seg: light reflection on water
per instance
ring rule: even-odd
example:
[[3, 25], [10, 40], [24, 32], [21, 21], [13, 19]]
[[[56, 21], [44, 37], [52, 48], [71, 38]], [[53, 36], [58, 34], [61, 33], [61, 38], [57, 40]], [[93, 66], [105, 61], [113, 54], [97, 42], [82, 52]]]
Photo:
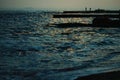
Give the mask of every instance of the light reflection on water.
[[36, 13], [36, 15], [25, 15], [24, 18], [20, 15], [13, 15], [16, 17], [10, 16], [5, 16], [0, 19], [0, 54], [0, 64], [1, 70], [0, 68], [0, 73], [5, 73], [5, 75], [0, 74], [2, 79], [3, 78], [7, 80], [14, 78], [14, 79], [19, 80], [25, 79], [25, 80], [29, 79], [42, 80], [71, 80], [78, 76], [88, 75], [101, 72], [113, 70], [119, 70], [120, 68], [120, 29], [118, 28], [94, 28], [90, 27], [64, 28], [59, 28], [47, 26], [47, 25], [50, 21], [51, 14], [49, 13], [39, 13], [41, 14]]

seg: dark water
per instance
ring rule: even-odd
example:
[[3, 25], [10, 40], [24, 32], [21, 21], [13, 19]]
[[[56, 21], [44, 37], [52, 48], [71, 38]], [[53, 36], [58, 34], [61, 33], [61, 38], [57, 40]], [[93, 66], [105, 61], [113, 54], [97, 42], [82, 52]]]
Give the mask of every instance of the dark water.
[[78, 77], [93, 74], [105, 72], [109, 71], [113, 71], [120, 70], [120, 29], [118, 28], [91, 28], [93, 27], [62, 28], [52, 27], [48, 26], [52, 19], [52, 14], [54, 14], [55, 13], [47, 12], [16, 12], [18, 13], [12, 12], [1, 12], [0, 15], [0, 80], [73, 80]]

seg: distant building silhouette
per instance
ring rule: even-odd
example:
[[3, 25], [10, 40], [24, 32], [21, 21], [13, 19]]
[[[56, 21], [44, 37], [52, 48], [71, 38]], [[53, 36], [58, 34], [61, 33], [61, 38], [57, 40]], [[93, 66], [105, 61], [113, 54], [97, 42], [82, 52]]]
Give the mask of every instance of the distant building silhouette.
[[91, 8], [88, 9], [91, 11]]
[[85, 11], [87, 11], [87, 7], [85, 7]]

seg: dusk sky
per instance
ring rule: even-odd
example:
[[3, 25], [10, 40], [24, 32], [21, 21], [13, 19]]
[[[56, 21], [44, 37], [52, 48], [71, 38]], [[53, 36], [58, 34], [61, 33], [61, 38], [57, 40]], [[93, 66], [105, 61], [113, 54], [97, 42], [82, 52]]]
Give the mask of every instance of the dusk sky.
[[55, 10], [82, 10], [86, 7], [94, 9], [100, 8], [105, 9], [120, 9], [120, 0], [0, 0], [0, 9], [27, 9], [31, 8], [40, 9]]

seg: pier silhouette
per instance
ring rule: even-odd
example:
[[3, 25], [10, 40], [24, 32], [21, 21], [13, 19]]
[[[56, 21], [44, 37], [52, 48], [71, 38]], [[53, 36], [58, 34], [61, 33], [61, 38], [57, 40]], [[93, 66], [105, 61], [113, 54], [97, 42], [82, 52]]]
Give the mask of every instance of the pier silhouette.
[[120, 27], [120, 10], [98, 10], [100, 9], [92, 11], [91, 12], [91, 8], [89, 11], [85, 10], [86, 11], [64, 11], [60, 14], [57, 14], [53, 15], [53, 18], [57, 18], [57, 19], [61, 18], [65, 19], [64, 18], [68, 19], [69, 18], [91, 18], [92, 17], [93, 18], [92, 23], [93, 24], [89, 24], [77, 23], [74, 22], [70, 23], [61, 23], [56, 25], [59, 26], [63, 27], [67, 26], [71, 27], [78, 26], [82, 26], [86, 27], [87, 26], [102, 27]]

